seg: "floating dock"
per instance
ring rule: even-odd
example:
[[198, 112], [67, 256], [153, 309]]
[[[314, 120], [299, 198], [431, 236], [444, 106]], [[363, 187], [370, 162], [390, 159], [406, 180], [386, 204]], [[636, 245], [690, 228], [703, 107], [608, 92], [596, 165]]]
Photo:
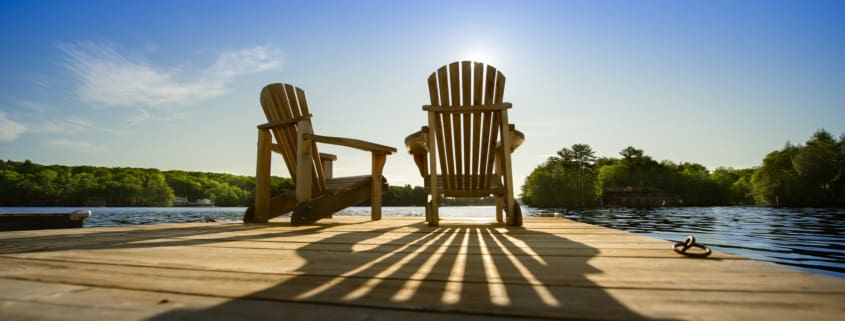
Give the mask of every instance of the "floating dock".
[[46, 213], [28, 212], [8, 213], [0, 212], [0, 231], [20, 230], [43, 229], [68, 228], [78, 228], [83, 226], [84, 220], [91, 216], [91, 211], [83, 210], [68, 212], [50, 212]]
[[376, 222], [364, 217], [339, 217], [308, 226], [292, 226], [283, 220], [266, 224], [200, 223], [121, 227], [0, 232], [0, 320], [486, 320], [841, 320], [845, 312], [845, 280], [805, 272], [718, 252], [705, 259], [686, 258], [675, 253], [670, 242], [559, 218], [526, 219], [524, 228], [508, 228], [500, 224], [446, 217], [438, 228], [430, 228], [419, 218], [387, 218]]

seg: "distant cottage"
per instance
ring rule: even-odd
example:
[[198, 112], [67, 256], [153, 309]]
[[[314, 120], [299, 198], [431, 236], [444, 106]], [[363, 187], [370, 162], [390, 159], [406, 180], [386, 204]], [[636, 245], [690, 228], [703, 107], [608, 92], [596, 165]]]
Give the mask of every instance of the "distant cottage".
[[603, 198], [603, 205], [606, 207], [623, 207], [644, 208], [669, 206], [683, 201], [678, 199], [672, 194], [656, 188], [646, 187], [635, 187], [627, 186], [625, 187], [613, 187], [604, 189]]
[[215, 205], [211, 199], [205, 198], [199, 199], [195, 202], [190, 202], [187, 197], [176, 196], [172, 203], [174, 207], [214, 207]]
[[103, 197], [88, 197], [85, 202], [83, 206], [90, 207], [104, 207], [108, 204], [107, 203], [106, 199]]
[[173, 202], [172, 203], [173, 206], [188, 206], [189, 202], [187, 198], [187, 197], [176, 196]]

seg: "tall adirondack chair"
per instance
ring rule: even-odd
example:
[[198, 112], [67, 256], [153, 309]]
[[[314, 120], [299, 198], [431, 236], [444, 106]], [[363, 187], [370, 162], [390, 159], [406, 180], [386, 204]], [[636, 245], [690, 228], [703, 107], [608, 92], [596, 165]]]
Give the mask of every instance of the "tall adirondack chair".
[[[334, 212], [370, 200], [372, 220], [379, 220], [381, 216], [381, 202], [382, 194], [387, 188], [387, 181], [382, 176], [382, 170], [387, 156], [395, 152], [396, 148], [349, 138], [322, 136], [314, 134], [305, 92], [301, 89], [289, 84], [274, 83], [265, 86], [261, 92], [260, 101], [269, 123], [258, 125], [258, 156], [256, 176], [256, 189], [255, 204], [249, 207], [244, 215], [244, 222], [266, 222], [271, 218], [293, 211], [291, 224], [310, 224], [322, 218], [330, 217]], [[344, 146], [370, 152], [372, 156], [371, 175], [337, 178], [332, 177], [332, 163], [337, 159], [334, 155], [318, 153], [316, 142]], [[270, 199], [269, 190], [271, 150], [281, 154], [295, 184], [295, 190]]]
[[502, 211], [506, 212], [508, 226], [522, 226], [522, 215], [519, 205], [514, 198], [514, 185], [512, 177], [511, 154], [524, 140], [524, 135], [508, 122], [508, 110], [512, 107], [511, 103], [503, 102], [505, 76], [492, 66], [480, 62], [458, 61], [442, 67], [430, 75], [428, 82], [431, 104], [421, 107], [428, 115], [428, 126], [423, 126], [421, 131], [409, 135], [405, 141], [408, 152], [412, 154], [421, 174], [425, 180], [425, 190], [428, 195], [426, 207], [426, 219], [431, 227], [439, 224], [438, 201], [440, 195], [451, 197], [479, 197], [494, 196], [496, 200], [496, 218], [502, 223]]

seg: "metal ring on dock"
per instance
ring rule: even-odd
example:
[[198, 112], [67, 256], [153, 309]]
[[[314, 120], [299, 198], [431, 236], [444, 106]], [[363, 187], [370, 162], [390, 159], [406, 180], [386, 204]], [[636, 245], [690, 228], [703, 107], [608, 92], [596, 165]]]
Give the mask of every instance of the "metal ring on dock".
[[[709, 256], [712, 252], [709, 248], [703, 245], [696, 244], [694, 236], [689, 235], [684, 241], [680, 242], [676, 242], [673, 246], [673, 250], [678, 253], [687, 256], [687, 257], [702, 258]], [[705, 251], [702, 253], [695, 253], [687, 252], [688, 248], [689, 249], [693, 247], [702, 249]]]

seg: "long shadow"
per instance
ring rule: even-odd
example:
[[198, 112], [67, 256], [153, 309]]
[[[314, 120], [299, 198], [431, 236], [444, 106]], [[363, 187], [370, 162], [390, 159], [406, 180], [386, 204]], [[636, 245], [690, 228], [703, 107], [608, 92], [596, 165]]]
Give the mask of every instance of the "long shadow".
[[176, 309], [153, 317], [148, 320], [200, 320], [211, 316], [226, 319], [331, 319], [394, 320], [408, 317], [423, 320], [540, 319], [645, 320], [649, 319], [629, 309], [587, 278], [590, 273], [601, 273], [587, 262], [599, 253], [597, 249], [554, 234], [522, 228], [508, 228], [498, 225], [443, 225], [438, 228], [430, 228], [422, 223], [381, 229], [340, 233], [320, 241], [337, 245], [328, 254], [324, 245], [312, 243], [298, 249], [297, 253], [307, 262], [288, 279], [272, 287], [205, 309]]
[[[7, 254], [85, 249], [117, 249], [204, 245], [230, 241], [260, 240], [277, 237], [308, 235], [333, 226], [339, 225], [339, 223], [322, 223], [300, 228], [293, 230], [280, 231], [273, 228], [283, 226], [291, 227], [289, 223], [256, 224], [212, 224], [201, 226], [190, 226], [186, 227], [178, 226], [150, 229], [136, 229], [111, 228], [107, 230], [97, 229], [78, 229], [73, 232], [66, 230], [46, 230], [38, 232], [45, 235], [23, 236], [16, 232], [0, 233], [0, 255]], [[230, 236], [219, 236], [215, 234], [254, 230], [265, 229], [268, 233], [251, 233], [250, 235], [234, 234]]]

